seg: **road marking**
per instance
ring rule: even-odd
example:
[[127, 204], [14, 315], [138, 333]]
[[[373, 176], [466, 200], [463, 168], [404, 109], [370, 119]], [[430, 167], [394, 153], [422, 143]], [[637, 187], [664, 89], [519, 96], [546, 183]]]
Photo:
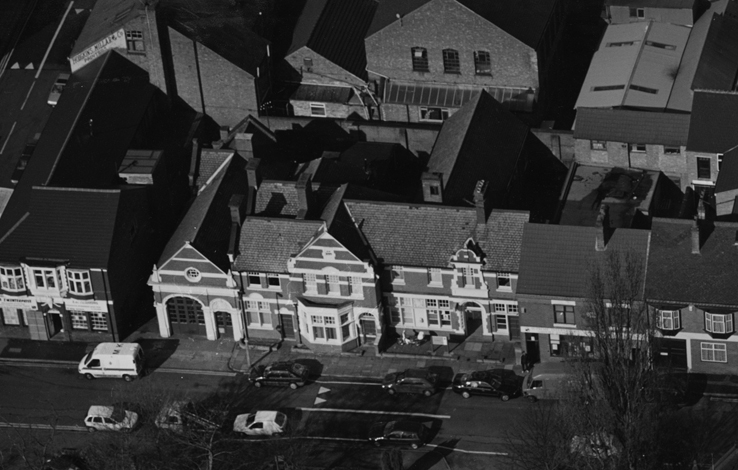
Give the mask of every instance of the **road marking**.
[[88, 429], [86, 427], [74, 425], [58, 425], [54, 426], [46, 424], [13, 423], [0, 422], [0, 428], [16, 428], [39, 429], [52, 430], [63, 431], [67, 431], [88, 432]]
[[10, 51], [6, 55], [0, 63], [0, 77], [2, 77], [4, 73], [12, 55], [24, 31], [26, 26], [36, 7], [39, 0], [35, 0], [30, 12], [27, 16], [23, 25], [18, 35], [16, 36], [15, 41]]
[[421, 413], [399, 412], [366, 410], [346, 409], [324, 408], [306, 408], [298, 407], [297, 410], [306, 411], [328, 412], [343, 413], [369, 414], [384, 415], [397, 415], [404, 416], [423, 417], [445, 419], [450, 419], [451, 415], [441, 415]]
[[467, 450], [440, 445], [432, 444], [426, 444], [426, 446], [431, 447], [459, 452], [469, 454], [487, 455], [502, 456], [508, 456], [509, 454], [505, 452], [480, 451]]
[[327, 393], [325, 392], [330, 392], [330, 389], [329, 389], [325, 387], [320, 387], [318, 394]]
[[41, 62], [37, 73], [34, 79], [38, 79], [39, 76], [42, 70], [46, 60], [53, 45], [65, 20], [69, 13], [74, 3], [75, 2], [71, 1], [68, 6], [61, 21], [54, 34], [47, 49]]
[[10, 137], [12, 134], [16, 125], [17, 121], [15, 122], [14, 122], [9, 132], [5, 138], [5, 142], [3, 144], [2, 148], [0, 148], [0, 153], [1, 155], [4, 151], [7, 144], [10, 139]]
[[316, 397], [315, 402], [314, 400], [314, 405], [318, 405], [319, 404], [324, 403], [328, 400], [323, 399], [319, 397]]
[[30, 95], [34, 87], [36, 82], [34, 81], [33, 81], [25, 99], [20, 109], [23, 110]]
[[322, 384], [337, 384], [342, 385], [346, 384], [351, 385], [364, 385], [379, 386], [382, 384], [378, 383], [358, 382], [336, 381], [323, 381], [317, 380], [319, 381], [315, 381], [315, 383]]

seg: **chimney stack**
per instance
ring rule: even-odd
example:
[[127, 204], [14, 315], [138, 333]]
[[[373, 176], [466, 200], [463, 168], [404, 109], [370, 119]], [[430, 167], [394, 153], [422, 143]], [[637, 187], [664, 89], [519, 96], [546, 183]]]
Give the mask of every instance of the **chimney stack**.
[[239, 151], [239, 154], [248, 160], [254, 157], [253, 145], [252, 141], [253, 137], [253, 133], [237, 133], [235, 137], [234, 146], [235, 150]]
[[224, 142], [228, 140], [228, 136], [230, 132], [230, 128], [229, 127], [224, 125], [225, 126], [221, 126], [219, 130], [220, 140]]
[[248, 187], [254, 190], [258, 189], [260, 176], [259, 167], [260, 163], [260, 159], [252, 159], [247, 162], [246, 168], [248, 183]]
[[309, 210], [311, 194], [311, 174], [304, 172], [299, 177], [296, 183], [296, 187], [298, 198], [298, 210], [297, 219], [305, 219]]
[[241, 225], [241, 208], [243, 204], [244, 199], [244, 195], [240, 194], [233, 194], [230, 199], [228, 205], [231, 217], [231, 222], [234, 224]]
[[603, 251], [606, 249], [607, 237], [609, 229], [609, 208], [606, 204], [601, 204], [599, 213], [597, 217], [595, 226], [596, 228], [596, 243], [595, 247], [596, 251]]
[[692, 254], [700, 254], [700, 230], [698, 220], [695, 216], [694, 223], [691, 228], [691, 240]]
[[488, 186], [488, 183], [484, 180], [479, 180], [476, 184], [474, 191], [473, 197], [473, 201], [476, 209], [476, 213], [477, 225], [485, 225], [487, 220], [486, 205], [486, 200], [485, 198]]

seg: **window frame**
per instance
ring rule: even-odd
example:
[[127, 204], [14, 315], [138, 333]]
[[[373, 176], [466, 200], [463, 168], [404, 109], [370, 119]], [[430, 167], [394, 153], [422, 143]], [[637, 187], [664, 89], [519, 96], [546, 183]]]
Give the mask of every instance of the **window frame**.
[[256, 288], [262, 288], [262, 273], [258, 272], [246, 272], [247, 287], [251, 289]]
[[[10, 292], [22, 292], [26, 291], [26, 285], [23, 268], [19, 266], [14, 267], [0, 266], [0, 285], [3, 290]], [[12, 283], [16, 287], [10, 287]]]
[[[735, 332], [733, 313], [723, 314], [718, 314], [705, 311], [704, 314], [704, 323], [705, 331], [714, 334], [731, 334]], [[722, 331], [716, 331], [716, 325], [722, 325]]]
[[[267, 273], [267, 286], [270, 288], [277, 288], [277, 289], [281, 288], [281, 280], [278, 274], [271, 273]], [[275, 285], [271, 281], [276, 281]]]
[[391, 282], [394, 284], [405, 284], [405, 279], [403, 266], [395, 265], [390, 266], [390, 270]]
[[428, 285], [430, 286], [443, 287], [443, 279], [442, 272], [440, 268], [427, 268], [428, 281]]
[[341, 296], [340, 280], [340, 276], [336, 274], [326, 274], [325, 278], [326, 284], [327, 294], [334, 296]]
[[309, 103], [310, 111], [310, 117], [327, 117], [327, 111], [325, 103], [320, 103], [313, 102]]
[[[553, 312], [554, 314], [553, 321], [555, 325], [576, 326], [575, 305], [557, 304], [553, 304]], [[559, 314], [563, 314], [563, 322], [558, 322]], [[571, 317], [571, 321], [569, 321], [569, 317]]]
[[411, 48], [412, 71], [415, 72], [426, 73], [430, 71], [429, 68], [428, 53], [427, 49], [422, 47], [417, 46]]
[[[723, 343], [701, 342], [700, 345], [701, 358], [701, 362], [712, 362], [727, 363], [727, 344]], [[718, 358], [718, 353], [722, 353], [722, 358]]]
[[109, 331], [109, 322], [107, 316], [105, 312], [90, 312], [89, 317], [90, 329], [94, 331]]
[[712, 179], [712, 171], [711, 158], [707, 157], [700, 157], [696, 157], [696, 161], [697, 179], [710, 180]]
[[[248, 328], [271, 329], [273, 325], [271, 315], [271, 308], [268, 301], [261, 299], [256, 299], [248, 298], [244, 300], [244, 309], [247, 317], [245, 318]], [[254, 321], [254, 317], [258, 320], [259, 321]]]
[[[507, 272], [497, 272], [496, 275], [497, 286], [497, 290], [502, 291], [512, 291], [512, 278], [511, 273]], [[507, 283], [501, 283], [501, 280], [505, 280], [503, 279], [507, 279]]]
[[631, 143], [630, 145], [629, 143], [629, 152], [632, 153], [646, 153], [647, 149], [646, 144], [635, 143]]
[[[419, 108], [419, 120], [423, 122], [443, 122], [450, 117], [450, 112], [449, 108], [430, 106], [423, 106]], [[434, 117], [437, 113], [438, 117]]]
[[606, 143], [606, 141], [595, 140], [591, 140], [590, 142], [590, 146], [591, 150], [594, 150], [603, 151], [607, 150]]
[[[56, 268], [32, 267], [31, 270], [31, 275], [33, 279], [35, 287], [38, 289], [47, 290], [54, 290], [59, 289], [60, 282], [58, 274]], [[48, 279], [52, 279], [54, 282], [54, 286], [48, 286]], [[38, 279], [40, 279], [43, 281], [43, 285], [39, 285]], [[49, 276], [50, 273], [53, 276]]]
[[445, 74], [454, 74], [459, 75], [461, 74], [460, 59], [459, 51], [454, 49], [443, 49], [442, 52], [443, 65]]
[[316, 274], [312, 273], [303, 273], [303, 280], [305, 292], [307, 294], [317, 294], [318, 291], [317, 286], [317, 278]]
[[[91, 278], [89, 270], [85, 270], [67, 269], [66, 272], [68, 289], [71, 294], [84, 296], [93, 294]], [[86, 278], [74, 279], [73, 277], [79, 275], [86, 276]], [[78, 287], [82, 287], [82, 289], [77, 289]]]
[[663, 146], [663, 151], [664, 155], [681, 155], [681, 149], [680, 147], [668, 146], [664, 145], [666, 146]]
[[[125, 35], [127, 48], [127, 52], [137, 54], [146, 54], [146, 49], [144, 40], [143, 31], [141, 30], [126, 30]], [[140, 44], [140, 50], [138, 47]]]
[[475, 71], [475, 75], [486, 76], [492, 76], [491, 67], [491, 52], [483, 50], [478, 50], [473, 53], [474, 57]]
[[[658, 314], [657, 321], [657, 328], [666, 331], [675, 331], [681, 329], [681, 314], [680, 310], [661, 310], [657, 310]], [[665, 326], [665, 322], [667, 319], [669, 323], [669, 326]], [[668, 318], [667, 318], [665, 314], [668, 314]]]

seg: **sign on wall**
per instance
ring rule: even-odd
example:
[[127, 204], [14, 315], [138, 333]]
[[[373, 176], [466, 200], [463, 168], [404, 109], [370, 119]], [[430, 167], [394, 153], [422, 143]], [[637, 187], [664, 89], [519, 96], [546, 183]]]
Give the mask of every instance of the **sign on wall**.
[[108, 50], [115, 48], [126, 48], [125, 31], [121, 29], [107, 36], [70, 59], [71, 70], [73, 73], [88, 64]]

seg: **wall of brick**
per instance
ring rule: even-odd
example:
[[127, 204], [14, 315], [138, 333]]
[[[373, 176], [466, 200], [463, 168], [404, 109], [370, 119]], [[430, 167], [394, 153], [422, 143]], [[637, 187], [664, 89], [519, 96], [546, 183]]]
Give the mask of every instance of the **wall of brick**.
[[[350, 85], [358, 87], [366, 86], [365, 81], [349, 72], [306, 47], [303, 47], [284, 58], [292, 67], [295, 73], [299, 78], [299, 83], [343, 86]], [[312, 60], [312, 66], [309, 71], [305, 66], [304, 58], [308, 58]]]
[[[326, 118], [344, 119], [353, 113], [365, 118], [368, 118], [366, 110], [363, 106], [353, 106], [346, 104], [322, 102], [314, 102], [325, 104]], [[294, 116], [312, 117], [311, 108], [311, 102], [290, 100], [293, 109]], [[313, 117], [317, 119], [321, 117]]]
[[530, 131], [560, 160], [566, 164], [575, 160], [575, 149], [576, 141], [573, 137], [573, 132], [564, 130], [538, 129], [534, 128]]
[[[690, 185], [693, 180], [700, 180], [706, 183], [712, 182], [713, 184], [717, 179], [718, 170], [717, 163], [717, 154], [711, 153], [690, 151], [686, 151], [686, 174]], [[711, 160], [710, 165], [710, 179], [702, 179], [698, 178], [697, 165], [697, 158], [708, 158]]]
[[164, 74], [164, 67], [161, 52], [162, 51], [157, 24], [157, 15], [153, 9], [142, 9], [139, 16], [126, 23], [124, 27], [125, 31], [138, 31], [142, 33], [145, 46], [145, 52], [119, 51], [132, 62], [136, 64], [149, 73], [149, 81], [167, 94], [167, 89]]
[[732, 190], [715, 194], [717, 215], [720, 216], [732, 214], [733, 209], [734, 207], [735, 199], [738, 195], [738, 190]]
[[653, 21], [685, 25], [693, 25], [693, 14], [691, 9], [661, 8], [643, 8], [644, 12], [644, 18], [630, 17], [630, 10], [628, 6], [612, 6], [607, 7], [609, 11], [611, 24], [621, 24], [642, 21]]
[[[455, 84], [469, 84], [479, 86], [516, 86], [537, 88], [539, 84], [536, 52], [532, 49], [470, 11], [453, 0], [435, 0], [410, 13], [365, 40], [367, 55], [367, 70], [393, 79]], [[485, 50], [491, 52], [492, 76], [475, 75], [473, 53], [477, 50]], [[461, 74], [446, 74], [443, 69], [442, 50], [447, 48], [456, 49], [459, 53]], [[412, 72], [411, 47], [427, 48], [429, 69], [428, 73]]]

